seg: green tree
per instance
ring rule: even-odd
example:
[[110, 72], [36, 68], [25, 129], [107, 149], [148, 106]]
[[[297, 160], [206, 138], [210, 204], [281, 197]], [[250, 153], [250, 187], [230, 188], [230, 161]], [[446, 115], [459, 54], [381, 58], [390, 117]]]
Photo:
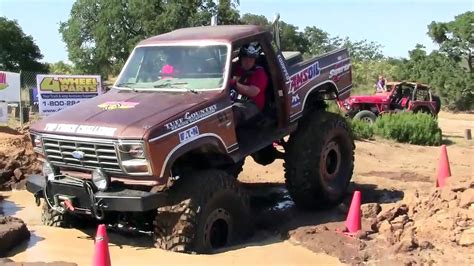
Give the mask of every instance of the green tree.
[[332, 38], [330, 38], [330, 35], [326, 32], [314, 26], [304, 28], [304, 36], [308, 44], [308, 52], [313, 55], [318, 55], [323, 53], [328, 52], [337, 48], [339, 44]]
[[474, 53], [474, 11], [469, 11], [455, 17], [454, 21], [446, 22], [448, 23], [440, 22], [432, 22], [428, 26], [428, 34], [436, 43], [440, 45], [440, 50], [448, 55], [453, 59], [458, 62], [466, 60], [468, 72], [473, 73], [474, 65], [473, 57]]
[[245, 13], [247, 14], [243, 14], [241, 18], [241, 22], [244, 24], [251, 25], [257, 25], [267, 27], [271, 25], [271, 24], [266, 17], [262, 15], [258, 15], [249, 13]]
[[142, 39], [184, 27], [194, 26], [209, 25], [211, 16], [217, 13], [220, 24], [238, 23], [239, 19], [238, 12], [235, 8], [238, 2], [230, 0], [220, 0], [218, 6], [211, 0], [125, 0], [121, 1], [109, 0], [78, 0], [73, 5], [69, 19], [61, 24], [59, 30], [66, 44], [69, 54], [69, 58], [74, 64], [79, 73], [98, 73], [106, 76], [110, 73], [114, 75], [118, 73], [134, 46]]
[[46, 65], [39, 62], [43, 57], [38, 47], [31, 36], [24, 33], [16, 21], [8, 19], [4, 17], [0, 17], [0, 70], [19, 72], [20, 70], [24, 71], [41, 72], [45, 73], [48, 69]]
[[50, 64], [49, 65], [49, 73], [54, 74], [74, 74], [74, 70], [73, 66], [62, 61], [58, 61], [58, 62]]

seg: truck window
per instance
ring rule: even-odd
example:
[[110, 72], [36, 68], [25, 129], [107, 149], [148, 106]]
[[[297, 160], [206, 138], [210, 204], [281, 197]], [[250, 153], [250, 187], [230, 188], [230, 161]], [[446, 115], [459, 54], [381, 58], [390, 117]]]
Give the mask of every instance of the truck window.
[[153, 46], [139, 47], [135, 49], [115, 85], [117, 88], [125, 88], [155, 90], [208, 90], [219, 89], [223, 86], [224, 70], [226, 70], [228, 49], [225, 45], [210, 45], [208, 46]]

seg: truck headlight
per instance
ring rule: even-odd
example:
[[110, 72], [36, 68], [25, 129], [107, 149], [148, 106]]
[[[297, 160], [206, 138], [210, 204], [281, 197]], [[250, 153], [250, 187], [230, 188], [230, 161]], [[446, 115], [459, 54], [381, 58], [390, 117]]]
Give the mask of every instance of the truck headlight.
[[45, 162], [43, 165], [42, 170], [43, 175], [47, 177], [48, 180], [52, 180], [56, 174], [56, 172], [52, 165], [49, 163]]
[[39, 135], [31, 134], [31, 138], [33, 147], [33, 150], [38, 153], [43, 154], [43, 145], [41, 137]]
[[92, 173], [92, 181], [96, 188], [101, 191], [104, 191], [108, 188], [109, 184], [109, 179], [101, 169], [95, 169]]
[[119, 157], [121, 162], [122, 167], [125, 172], [129, 174], [133, 174], [137, 175], [142, 174], [151, 174], [151, 170], [145, 149], [143, 143], [119, 143], [118, 146]]

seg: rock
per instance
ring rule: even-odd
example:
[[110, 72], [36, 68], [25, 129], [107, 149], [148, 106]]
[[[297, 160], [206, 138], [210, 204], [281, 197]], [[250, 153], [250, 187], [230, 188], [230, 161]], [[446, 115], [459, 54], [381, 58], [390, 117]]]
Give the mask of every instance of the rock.
[[355, 236], [358, 240], [359, 239], [363, 240], [368, 239], [368, 232], [364, 230], [359, 230]]
[[26, 188], [26, 184], [27, 180], [25, 179], [24, 179], [20, 181], [12, 184], [11, 187], [12, 189], [17, 190], [25, 190]]
[[395, 206], [383, 213], [379, 214], [377, 218], [379, 221], [386, 220], [390, 222], [391, 221], [396, 217], [405, 214], [407, 214], [409, 209], [407, 205], [406, 204], [402, 204], [402, 205]]
[[459, 207], [464, 208], [469, 208], [472, 203], [473, 205], [474, 201], [474, 189], [470, 188], [468, 189], [467, 189], [461, 194], [459, 203]]
[[23, 176], [23, 172], [18, 168], [16, 168], [13, 172], [14, 176], [16, 180], [17, 181], [21, 180], [21, 179]]
[[471, 228], [466, 230], [461, 233], [460, 238], [458, 244], [462, 246], [470, 246], [474, 244], [474, 227]]
[[440, 194], [441, 199], [448, 202], [456, 199], [456, 192], [447, 189], [443, 189], [442, 191], [441, 189], [441, 196]]
[[417, 248], [418, 246], [413, 236], [414, 235], [408, 234], [402, 238], [400, 242], [394, 245], [394, 251], [397, 253], [409, 252]]
[[361, 205], [361, 208], [362, 214], [364, 218], [375, 218], [379, 214], [382, 209], [380, 205], [381, 204], [375, 203], [367, 203], [369, 204], [365, 204]]
[[454, 201], [450, 201], [448, 204], [448, 208], [450, 209], [454, 209], [454, 208], [458, 207], [458, 200], [452, 200]]
[[26, 240], [30, 238], [30, 233], [27, 228], [23, 221], [17, 218], [6, 216], [8, 217], [0, 217], [0, 256], [4, 256], [6, 252], [17, 245]]
[[403, 202], [407, 204], [408, 205], [415, 205], [413, 204], [419, 201], [419, 192], [417, 191], [413, 191], [415, 192], [408, 192], [404, 193]]
[[425, 249], [430, 249], [434, 248], [434, 246], [431, 242], [427, 241], [422, 241], [424, 242], [421, 242], [419, 246], [421, 250], [422, 248], [422, 250]]
[[391, 224], [387, 221], [385, 221], [387, 220], [383, 221], [380, 225], [378, 229], [378, 232], [381, 234], [391, 234], [392, 232], [392, 228]]

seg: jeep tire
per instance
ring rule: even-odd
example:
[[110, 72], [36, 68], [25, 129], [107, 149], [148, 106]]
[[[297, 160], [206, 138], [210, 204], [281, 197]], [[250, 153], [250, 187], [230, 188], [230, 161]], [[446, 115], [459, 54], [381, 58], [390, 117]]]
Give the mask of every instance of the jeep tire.
[[205, 170], [194, 172], [186, 176], [169, 191], [170, 197], [170, 205], [158, 209], [154, 224], [154, 230], [155, 246], [167, 250], [182, 252], [212, 253], [217, 249], [237, 242], [241, 236], [245, 236], [248, 229], [249, 208], [248, 199], [243, 193], [234, 177], [221, 170]]
[[54, 210], [50, 208], [48, 204], [43, 200], [42, 199], [41, 221], [43, 225], [51, 226], [52, 227], [57, 227], [68, 228], [72, 226], [72, 219], [71, 214], [67, 213], [61, 213]]
[[368, 123], [373, 124], [377, 118], [377, 116], [372, 112], [368, 110], [362, 110], [355, 114], [355, 115], [353, 119], [358, 120], [360, 120]]
[[344, 118], [336, 114], [321, 111], [312, 113], [302, 119], [297, 130], [290, 137], [285, 162], [285, 177], [286, 185], [291, 196], [297, 206], [307, 209], [326, 208], [339, 204], [343, 199], [353, 173], [354, 161], [354, 150], [355, 146], [347, 123]]

